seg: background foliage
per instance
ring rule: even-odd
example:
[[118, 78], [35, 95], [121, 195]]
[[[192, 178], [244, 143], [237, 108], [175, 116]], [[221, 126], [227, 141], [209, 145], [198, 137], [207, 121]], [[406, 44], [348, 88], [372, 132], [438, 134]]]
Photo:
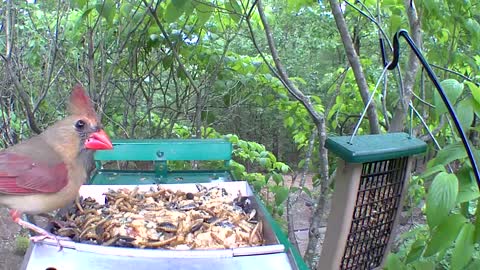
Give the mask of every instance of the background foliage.
[[[384, 41], [388, 63], [390, 39], [401, 27], [409, 30], [438, 75], [474, 146], [478, 146], [478, 117], [480, 110], [480, 0], [419, 1], [383, 0], [348, 1], [276, 0], [168, 0], [164, 1], [100, 0], [83, 0], [47, 1], [1, 1], [0, 37], [1, 146], [5, 148], [39, 132], [65, 114], [64, 105], [72, 85], [82, 83], [94, 101], [109, 134], [116, 138], [189, 138], [226, 137], [235, 144], [234, 172], [261, 191], [270, 211], [278, 218], [288, 220], [288, 207], [295, 207], [299, 194], [310, 197], [316, 209], [311, 227], [317, 228], [326, 210], [323, 200], [327, 200], [335, 170], [335, 157], [328, 156], [321, 142], [326, 136], [351, 134], [365, 105], [364, 96], [373, 90], [385, 64], [380, 50], [379, 39]], [[422, 163], [414, 168], [406, 211], [412, 213], [420, 209], [420, 218], [413, 221], [413, 229], [401, 237], [388, 261], [387, 269], [477, 269], [479, 265], [480, 213], [477, 206], [480, 195], [467, 157], [444, 106], [432, 86], [403, 45], [400, 70], [388, 73], [374, 99], [373, 113], [378, 114], [378, 124], [366, 119], [361, 124], [359, 134], [371, 133], [373, 125], [379, 125], [381, 133], [408, 129], [410, 122], [415, 135], [429, 143], [429, 152]], [[312, 233], [305, 258], [312, 268], [316, 266], [319, 238]], [[283, 177], [307, 173], [313, 174], [313, 191], [305, 187], [305, 180], [290, 186]], [[292, 85], [303, 95], [299, 98], [281, 75], [280, 60]], [[360, 66], [352, 65], [352, 53], [346, 53], [350, 44], [353, 48]], [[269, 28], [279, 57], [267, 42]], [[342, 29], [341, 18], [345, 21], [349, 38], [340, 35]], [[262, 5], [269, 27], [261, 17], [257, 5]], [[409, 106], [413, 106], [419, 114], [409, 119]], [[341, 11], [340, 18], [332, 12], [336, 6]], [[367, 89], [363, 88], [359, 74], [363, 74]], [[435, 135], [435, 142], [428, 134], [427, 129]]]

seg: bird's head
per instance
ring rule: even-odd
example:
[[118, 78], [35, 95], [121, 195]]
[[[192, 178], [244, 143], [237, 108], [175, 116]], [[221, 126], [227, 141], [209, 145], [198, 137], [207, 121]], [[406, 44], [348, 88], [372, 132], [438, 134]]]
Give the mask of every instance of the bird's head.
[[76, 85], [74, 88], [70, 97], [70, 101], [68, 107], [71, 116], [67, 118], [71, 123], [71, 128], [80, 140], [79, 142], [81, 146], [88, 150], [109, 150], [114, 148], [108, 136], [103, 129], [103, 127], [94, 109], [92, 102], [81, 85]]
[[68, 105], [69, 116], [51, 126], [42, 134], [44, 141], [56, 150], [66, 160], [72, 160], [84, 155], [81, 153], [92, 153], [96, 150], [108, 150], [113, 149], [112, 143], [108, 136], [105, 132], [101, 123], [95, 111], [91, 100], [84, 89], [81, 85], [76, 85], [71, 93]]

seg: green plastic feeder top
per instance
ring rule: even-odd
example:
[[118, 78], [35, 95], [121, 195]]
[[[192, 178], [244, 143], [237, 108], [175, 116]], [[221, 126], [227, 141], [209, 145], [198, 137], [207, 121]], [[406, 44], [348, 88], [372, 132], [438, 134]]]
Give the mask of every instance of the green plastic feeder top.
[[354, 137], [351, 143], [350, 142], [351, 136], [346, 136], [330, 137], [326, 139], [325, 147], [338, 156], [347, 162], [352, 163], [363, 163], [392, 159], [424, 153], [427, 148], [427, 144], [422, 140], [412, 137], [406, 133], [388, 133], [386, 134], [364, 135]]

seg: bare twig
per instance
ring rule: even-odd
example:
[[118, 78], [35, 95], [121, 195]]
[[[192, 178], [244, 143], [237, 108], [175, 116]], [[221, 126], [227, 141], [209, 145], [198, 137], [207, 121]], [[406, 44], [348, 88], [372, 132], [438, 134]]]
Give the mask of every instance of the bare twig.
[[146, 0], [142, 0], [145, 5], [146, 5], [148, 9], [162, 33], [167, 43], [171, 50], [173, 55], [176, 60], [181, 71], [184, 73], [195, 92], [199, 92], [199, 90], [194, 80], [191, 75], [186, 69], [186, 68], [181, 60], [179, 55], [176, 49], [170, 39], [168, 34], [164, 28], [154, 8], [149, 4], [148, 4]]
[[454, 70], [442, 67], [434, 64], [430, 64], [431, 66], [436, 68], [447, 72], [458, 76], [465, 80], [466, 80], [473, 83], [478, 86], [480, 86], [480, 83], [475, 82], [474, 79], [472, 79], [462, 74], [461, 73]]
[[3, 54], [0, 54], [0, 57], [5, 61], [5, 65], [7, 70], [7, 72], [11, 79], [24, 106], [25, 113], [27, 120], [27, 122], [31, 130], [38, 134], [42, 132], [40, 128], [38, 126], [35, 120], [34, 114], [29, 100], [30, 99], [25, 89], [20, 82], [14, 71], [12, 70], [10, 60], [6, 58]]

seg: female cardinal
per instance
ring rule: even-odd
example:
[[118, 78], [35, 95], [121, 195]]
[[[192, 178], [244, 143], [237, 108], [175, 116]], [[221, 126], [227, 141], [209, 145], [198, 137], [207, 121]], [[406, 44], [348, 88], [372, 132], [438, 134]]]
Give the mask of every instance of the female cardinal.
[[37, 232], [41, 235], [30, 238], [34, 241], [46, 238], [54, 239], [58, 242], [58, 238], [43, 229], [21, 219], [21, 213], [38, 214], [49, 212], [64, 207], [75, 200], [82, 184], [86, 181], [87, 175], [86, 166], [92, 159], [94, 150], [104, 150], [113, 149], [112, 143], [104, 131], [91, 102], [82, 86], [78, 85], [72, 90], [68, 108], [71, 115], [57, 122], [38, 135], [0, 152], [0, 204], [10, 208], [10, 214], [15, 223]]

